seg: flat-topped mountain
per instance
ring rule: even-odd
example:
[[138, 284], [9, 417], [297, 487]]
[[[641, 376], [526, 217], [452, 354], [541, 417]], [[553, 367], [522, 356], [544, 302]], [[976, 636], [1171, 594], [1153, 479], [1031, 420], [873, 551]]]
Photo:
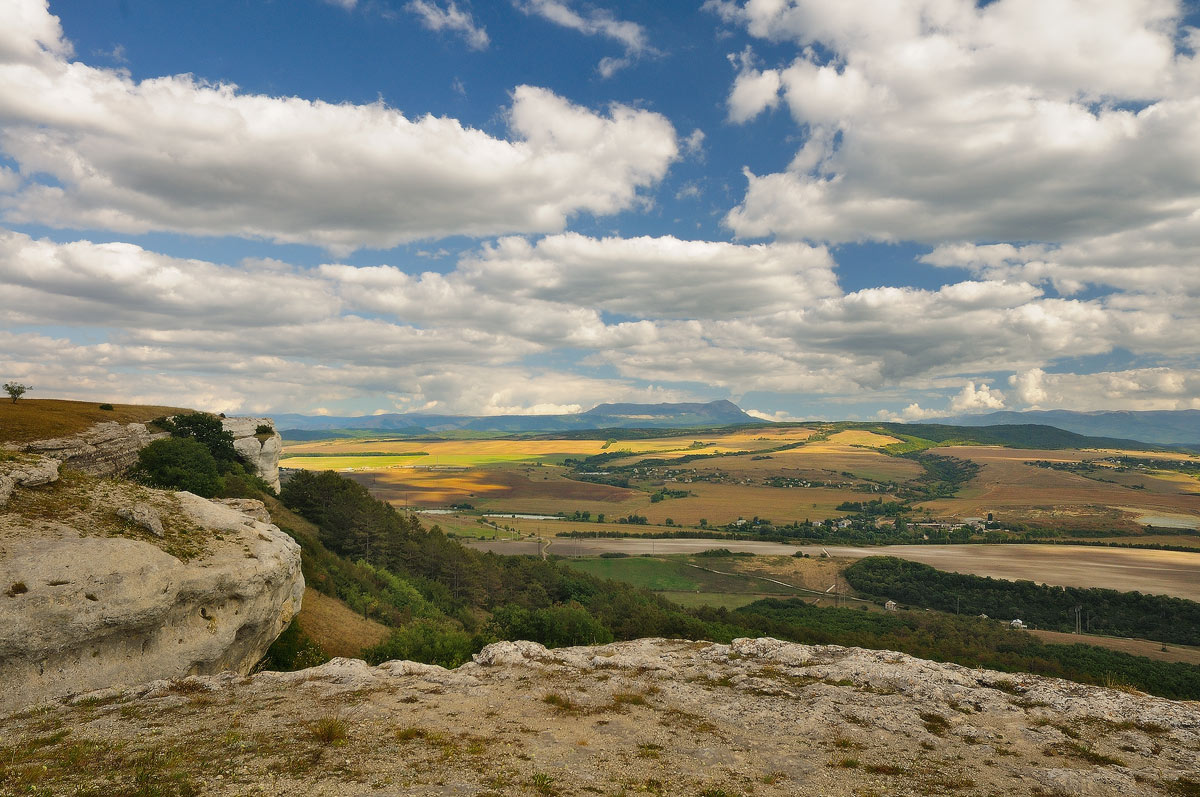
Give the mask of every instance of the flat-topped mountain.
[[298, 414], [278, 413], [274, 415], [278, 427], [286, 431], [357, 430], [380, 430], [416, 434], [424, 432], [466, 431], [489, 432], [563, 431], [612, 428], [676, 428], [760, 423], [758, 419], [747, 414], [730, 401], [720, 400], [706, 403], [602, 404], [582, 413], [554, 415], [467, 416], [423, 414], [419, 413], [394, 413], [366, 416], [310, 416]]

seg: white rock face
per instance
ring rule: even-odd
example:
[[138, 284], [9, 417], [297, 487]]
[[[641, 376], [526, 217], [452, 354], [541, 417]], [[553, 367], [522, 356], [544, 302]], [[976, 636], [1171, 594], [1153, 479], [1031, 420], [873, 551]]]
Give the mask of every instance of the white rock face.
[[[175, 516], [164, 515], [170, 534], [203, 541], [204, 553], [185, 563], [150, 541], [110, 536], [85, 536], [90, 530], [76, 518], [71, 526], [0, 513], [0, 708], [4, 711], [85, 690], [136, 684], [151, 680], [228, 671], [247, 673], [299, 610], [304, 588], [298, 544], [277, 527], [231, 508], [188, 493], [171, 494], [132, 486], [160, 505], [155, 518], [167, 503], [178, 508]], [[99, 482], [94, 490], [116, 489]]]
[[4, 508], [16, 487], [34, 487], [52, 483], [59, 479], [60, 460], [37, 456], [23, 456], [16, 460], [0, 461], [0, 508]]
[[[223, 428], [234, 435], [234, 446], [239, 455], [278, 493], [280, 486], [278, 467], [279, 459], [282, 448], [282, 438], [274, 429], [273, 419], [266, 417], [229, 417], [222, 420]], [[260, 439], [256, 432], [259, 426], [269, 426], [273, 430], [271, 435]]]
[[167, 433], [151, 433], [143, 423], [121, 424], [117, 422], [102, 422], [78, 435], [32, 442], [24, 446], [26, 451], [45, 455], [60, 460], [64, 467], [95, 476], [108, 476], [122, 473], [137, 462], [138, 452], [152, 441], [166, 437]]
[[[136, 463], [139, 451], [153, 441], [167, 437], [168, 433], [152, 433], [141, 423], [122, 424], [115, 422], [102, 422], [78, 435], [30, 442], [23, 447], [25, 451], [57, 459], [65, 467], [95, 476], [109, 476], [123, 473]], [[232, 417], [222, 419], [223, 428], [233, 434], [235, 449], [245, 462], [277, 492], [280, 486], [278, 466], [283, 440], [276, 431], [260, 440], [256, 433], [258, 426], [274, 426], [273, 419], [266, 417]], [[0, 482], [0, 494], [4, 483]]]

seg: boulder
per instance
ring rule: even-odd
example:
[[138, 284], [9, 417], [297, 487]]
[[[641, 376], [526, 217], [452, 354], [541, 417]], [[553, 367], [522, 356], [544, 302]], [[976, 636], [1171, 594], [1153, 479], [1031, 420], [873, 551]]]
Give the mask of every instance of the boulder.
[[[86, 536], [96, 532], [86, 520], [72, 519], [70, 525], [0, 513], [0, 583], [23, 586], [0, 597], [0, 712], [77, 692], [231, 670], [245, 675], [299, 611], [304, 588], [298, 544], [277, 527], [230, 507], [186, 493], [170, 493], [98, 481], [92, 488], [93, 503], [119, 500], [129, 506], [131, 495], [111, 496], [117, 490], [139, 491], [145, 500], [128, 508], [129, 519], [154, 537]], [[168, 552], [172, 541], [197, 547], [197, 555], [185, 561]]]
[[154, 508], [145, 504], [136, 504], [131, 507], [122, 508], [117, 511], [118, 516], [148, 531], [156, 537], [164, 537], [165, 533], [160, 516]]

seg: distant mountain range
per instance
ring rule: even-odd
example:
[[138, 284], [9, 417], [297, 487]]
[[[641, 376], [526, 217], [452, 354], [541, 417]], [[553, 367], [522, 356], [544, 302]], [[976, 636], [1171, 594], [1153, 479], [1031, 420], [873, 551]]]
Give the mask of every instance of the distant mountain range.
[[492, 432], [546, 432], [614, 428], [675, 428], [762, 423], [726, 399], [706, 403], [602, 404], [582, 413], [558, 415], [464, 416], [413, 413], [342, 417], [305, 415], [284, 413], [274, 415], [275, 424], [285, 438], [296, 440], [314, 436], [308, 433], [336, 430], [361, 430], [388, 431], [406, 435], [455, 431]]
[[975, 427], [1005, 424], [1042, 424], [1089, 436], [1129, 438], [1158, 445], [1195, 446], [1200, 445], [1200, 410], [1154, 411], [1111, 411], [1081, 412], [1066, 410], [1016, 412], [1002, 411], [978, 415], [969, 415], [930, 419], [924, 423]]

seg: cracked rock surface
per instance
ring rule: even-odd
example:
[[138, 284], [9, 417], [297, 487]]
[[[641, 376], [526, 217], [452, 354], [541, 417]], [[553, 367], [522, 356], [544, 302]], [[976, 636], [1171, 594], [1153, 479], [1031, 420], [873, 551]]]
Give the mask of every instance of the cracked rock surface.
[[550, 650], [530, 642], [503, 642], [488, 647], [456, 671], [398, 660], [375, 667], [347, 658], [295, 673], [198, 677], [83, 695], [8, 718], [0, 758], [9, 763], [10, 782], [25, 776], [65, 791], [91, 789], [110, 794], [129, 785], [132, 772], [115, 765], [82, 772], [55, 765], [54, 745], [81, 744], [119, 761], [138, 761], [145, 781], [181, 784], [205, 794], [475, 794], [850, 795], [854, 794], [1151, 795], [1187, 794], [1200, 780], [1200, 705], [1030, 675], [1016, 675], [930, 662], [893, 652], [785, 643], [771, 639], [740, 639], [728, 644], [648, 639], [602, 646]]

